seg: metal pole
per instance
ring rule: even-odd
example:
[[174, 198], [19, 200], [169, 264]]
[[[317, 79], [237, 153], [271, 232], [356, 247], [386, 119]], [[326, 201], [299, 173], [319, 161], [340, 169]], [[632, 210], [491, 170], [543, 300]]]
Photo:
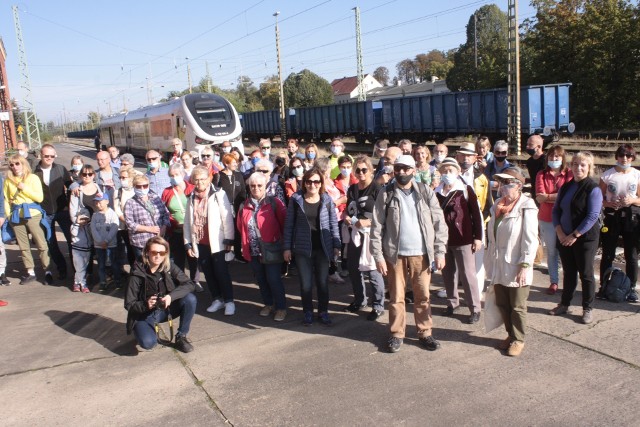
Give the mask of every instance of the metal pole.
[[286, 136], [287, 132], [286, 127], [286, 120], [283, 89], [282, 72], [280, 50], [279, 35], [278, 16], [281, 12], [276, 12], [272, 15], [276, 18], [275, 28], [277, 57], [278, 68], [279, 88], [280, 108], [281, 130], [281, 142], [284, 144], [286, 141]]
[[192, 87], [191, 72], [190, 68], [189, 57], [184, 58], [187, 60], [187, 68], [188, 80], [189, 92], [191, 95], [192, 91]]
[[358, 93], [358, 101], [366, 101], [366, 93], [363, 86], [363, 81], [364, 77], [363, 66], [362, 54], [361, 39], [360, 16], [360, 12], [359, 7], [355, 7], [351, 10], [355, 10], [356, 37], [357, 71]]

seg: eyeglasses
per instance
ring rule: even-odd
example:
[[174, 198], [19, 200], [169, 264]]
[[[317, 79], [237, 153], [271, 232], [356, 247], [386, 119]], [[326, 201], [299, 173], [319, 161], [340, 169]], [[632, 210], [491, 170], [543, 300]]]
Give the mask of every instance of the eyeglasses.
[[150, 157], [145, 160], [149, 161], [154, 161], [158, 159], [160, 157], [155, 156], [157, 157]]
[[149, 184], [138, 184], [140, 185], [135, 185], [135, 188], [140, 189], [145, 189], [149, 188]]
[[263, 188], [264, 186], [265, 185], [259, 184], [250, 184], [250, 188]]
[[19, 162], [15, 162], [17, 163], [10, 163], [10, 166], [13, 167], [21, 166], [21, 163]]
[[89, 173], [84, 173], [80, 174], [84, 177], [88, 177], [96, 175], [95, 174], [91, 172]]
[[52, 159], [56, 157], [56, 155], [43, 155], [42, 157], [45, 159]]
[[356, 168], [355, 171], [356, 174], [366, 174], [368, 172], [368, 168]]
[[622, 153], [617, 157], [621, 157], [632, 158], [634, 157], [634, 154], [627, 152], [623, 153]]
[[210, 158], [213, 156], [209, 154], [203, 154], [200, 156], [204, 159], [205, 158]]
[[498, 155], [507, 155], [507, 151], [496, 151], [495, 154]]
[[256, 170], [256, 172], [259, 172], [265, 174], [271, 173], [267, 170]]
[[394, 166], [394, 172], [396, 172], [397, 173], [402, 171], [406, 173], [408, 171], [413, 169], [412, 167], [404, 165], [396, 165], [398, 166]]
[[152, 256], [162, 256], [162, 257], [166, 256], [167, 252], [168, 251], [149, 251], [149, 254]]
[[307, 180], [305, 183], [305, 185], [321, 185], [321, 180]]

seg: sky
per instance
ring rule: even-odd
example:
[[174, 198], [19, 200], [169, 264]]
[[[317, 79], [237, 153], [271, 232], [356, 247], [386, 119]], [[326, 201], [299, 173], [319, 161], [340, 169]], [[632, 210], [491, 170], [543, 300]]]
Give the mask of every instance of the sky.
[[[188, 87], [188, 67], [195, 85], [205, 76], [207, 64], [215, 85], [225, 89], [235, 88], [239, 75], [249, 76], [256, 87], [268, 77], [277, 73], [274, 12], [278, 12], [283, 80], [290, 74], [308, 69], [328, 80], [356, 75], [356, 39], [354, 6], [360, 8], [361, 33], [364, 73], [371, 73], [379, 66], [387, 66], [391, 78], [396, 75], [395, 65], [400, 61], [434, 49], [449, 50], [465, 42], [467, 24], [471, 15], [483, 5], [495, 3], [505, 12], [508, 1], [448, 0], [374, 0], [346, 2], [342, 0], [239, 0], [235, 1], [185, 0], [178, 2], [140, 0], [80, 1], [62, 0], [24, 0], [13, 4], [18, 7], [31, 85], [32, 102], [41, 121], [85, 121], [89, 111], [96, 111], [103, 115], [147, 105], [164, 97], [172, 90], [182, 90]], [[11, 97], [21, 105], [25, 96], [19, 62], [11, 1], [0, 4], [0, 34], [7, 52], [7, 70]], [[519, 21], [533, 17], [534, 11], [527, 2], [519, 2]]]

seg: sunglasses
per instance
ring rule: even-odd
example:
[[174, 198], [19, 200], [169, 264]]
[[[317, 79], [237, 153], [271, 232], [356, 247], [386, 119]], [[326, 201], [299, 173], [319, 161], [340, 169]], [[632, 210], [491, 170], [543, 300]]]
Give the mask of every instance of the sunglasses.
[[414, 168], [408, 166], [402, 165], [397, 165], [399, 166], [394, 166], [394, 172], [402, 172], [400, 171], [406, 172]]
[[507, 151], [496, 151], [495, 154], [498, 155], [507, 155]]
[[121, 181], [122, 180], [127, 179], [129, 178], [126, 176], [120, 176]]
[[10, 166], [13, 167], [21, 166], [21, 163], [19, 162], [15, 163], [10, 163]]
[[205, 158], [210, 158], [213, 156], [209, 154], [204, 154], [200, 156], [204, 159]]
[[135, 185], [135, 188], [140, 189], [145, 189], [149, 188], [149, 184], [141, 184], [139, 185]]
[[42, 157], [45, 159], [53, 159], [57, 156], [55, 155], [43, 155]]
[[152, 250], [148, 253], [152, 256], [162, 256], [164, 257], [167, 253], [167, 251], [152, 251]]
[[321, 185], [321, 180], [307, 180], [305, 183], [305, 185]]
[[256, 172], [259, 172], [265, 174], [271, 173], [267, 170], [256, 170]]
[[368, 172], [368, 168], [356, 168], [355, 171], [356, 174], [366, 174]]
[[96, 175], [93, 173], [82, 173], [81, 175], [84, 177], [88, 177]]
[[632, 158], [635, 156], [631, 153], [627, 152], [623, 153], [622, 153], [617, 157], [621, 157]]

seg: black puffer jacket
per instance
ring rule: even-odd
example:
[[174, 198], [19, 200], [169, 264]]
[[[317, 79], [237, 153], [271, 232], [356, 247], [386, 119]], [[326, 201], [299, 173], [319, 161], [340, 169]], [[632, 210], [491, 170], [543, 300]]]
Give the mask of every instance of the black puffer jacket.
[[[127, 322], [127, 334], [131, 334], [135, 321], [144, 320], [152, 312], [148, 308], [147, 301], [152, 294], [147, 295], [147, 289], [158, 289], [157, 276], [149, 271], [140, 261], [135, 263], [131, 274], [130, 274], [125, 296], [124, 307], [128, 311]], [[195, 290], [195, 285], [185, 273], [171, 261], [169, 272], [163, 272], [162, 275], [168, 293], [171, 297], [171, 304]]]

